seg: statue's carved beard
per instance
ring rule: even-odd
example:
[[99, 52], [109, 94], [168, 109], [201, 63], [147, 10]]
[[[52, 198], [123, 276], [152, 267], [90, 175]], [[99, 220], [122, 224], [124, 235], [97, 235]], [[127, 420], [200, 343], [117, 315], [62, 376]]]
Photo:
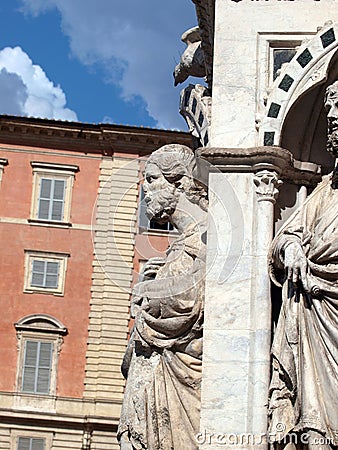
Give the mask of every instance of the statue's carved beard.
[[335, 130], [328, 134], [327, 146], [327, 150], [331, 153], [336, 156], [338, 156], [338, 129], [336, 128]]
[[147, 204], [147, 208], [146, 212], [149, 219], [154, 220], [159, 223], [164, 223], [168, 222], [175, 210], [178, 202], [178, 195], [176, 190], [174, 186], [166, 186], [165, 188], [147, 193], [145, 200]]

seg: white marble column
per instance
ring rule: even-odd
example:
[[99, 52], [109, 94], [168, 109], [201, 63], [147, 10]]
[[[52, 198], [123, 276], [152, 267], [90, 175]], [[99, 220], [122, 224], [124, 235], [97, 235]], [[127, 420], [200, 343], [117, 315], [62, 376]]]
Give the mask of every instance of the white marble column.
[[248, 420], [251, 431], [254, 435], [265, 434], [267, 427], [267, 404], [270, 376], [271, 318], [271, 290], [268, 268], [268, 252], [273, 237], [274, 217], [274, 206], [278, 193], [278, 188], [282, 183], [274, 170], [263, 170], [256, 173], [253, 178], [257, 200], [255, 218], [255, 248], [254, 252], [255, 258], [254, 276], [252, 285], [251, 310], [251, 323], [252, 335], [250, 343], [250, 355], [251, 367], [250, 374], [249, 405], [251, 405], [252, 413], [248, 415]]
[[205, 315], [202, 394], [201, 426], [198, 438], [200, 449], [206, 450], [227, 448], [264, 450], [268, 447], [266, 441], [267, 419], [267, 402], [270, 362], [271, 313], [270, 294], [270, 283], [267, 268], [267, 255], [273, 232], [274, 204], [280, 182], [275, 171], [241, 172], [211, 173], [209, 181], [210, 196]]

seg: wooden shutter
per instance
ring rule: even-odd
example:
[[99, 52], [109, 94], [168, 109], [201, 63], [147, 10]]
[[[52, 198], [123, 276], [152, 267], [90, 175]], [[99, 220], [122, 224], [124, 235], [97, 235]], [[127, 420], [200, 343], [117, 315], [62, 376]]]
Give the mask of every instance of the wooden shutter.
[[44, 450], [45, 448], [45, 440], [42, 438], [32, 438], [32, 443], [31, 450]]
[[45, 287], [48, 288], [56, 288], [58, 287], [59, 267], [59, 262], [55, 261], [46, 261], [46, 266]]
[[63, 219], [65, 188], [66, 181], [64, 180], [59, 180], [55, 179], [53, 185], [53, 193], [52, 202], [51, 215], [50, 219], [53, 220], [58, 221], [62, 221]]
[[32, 270], [31, 285], [37, 287], [44, 287], [45, 271], [45, 261], [37, 260], [33, 260], [32, 265]]
[[44, 342], [40, 342], [40, 349], [38, 361], [38, 367], [36, 381], [36, 393], [40, 393], [47, 394], [49, 393], [50, 385], [51, 365], [52, 359], [52, 343]]
[[53, 343], [49, 342], [31, 341], [27, 340], [25, 343], [25, 347], [24, 364], [22, 378], [22, 392], [42, 394], [49, 394], [50, 382], [52, 358], [52, 347]]
[[39, 341], [25, 341], [25, 352], [23, 372], [22, 379], [22, 392], [26, 392], [33, 393], [35, 392], [35, 387], [36, 367], [38, 351], [38, 347]]
[[40, 185], [40, 193], [38, 201], [39, 203], [38, 214], [38, 218], [41, 219], [45, 220], [49, 220], [49, 216], [51, 197], [52, 188], [52, 184], [53, 180], [49, 179], [41, 178]]
[[57, 221], [63, 221], [64, 206], [65, 194], [66, 180], [59, 179], [55, 179], [41, 178], [40, 187], [40, 193], [38, 201], [39, 205], [38, 212], [38, 219]]
[[23, 437], [19, 437], [18, 439], [18, 443], [17, 450], [30, 450], [30, 438]]
[[18, 439], [18, 443], [17, 450], [44, 450], [45, 448], [45, 439], [41, 438], [20, 437]]
[[34, 259], [32, 265], [32, 269], [31, 286], [37, 287], [48, 288], [57, 288], [59, 280], [59, 271], [60, 263], [57, 261], [46, 261]]

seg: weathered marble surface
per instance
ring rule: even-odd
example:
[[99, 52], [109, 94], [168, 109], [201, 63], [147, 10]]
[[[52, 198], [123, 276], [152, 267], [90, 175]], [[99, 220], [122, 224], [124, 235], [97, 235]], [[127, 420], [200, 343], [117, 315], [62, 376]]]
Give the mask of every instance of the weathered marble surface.
[[179, 234], [167, 252], [165, 259], [153, 259], [146, 264], [141, 275], [142, 279], [134, 288], [131, 311], [135, 324], [123, 366], [124, 374], [128, 377], [119, 428], [120, 445], [122, 450], [140, 449], [155, 450], [168, 450], [197, 449], [196, 435], [199, 431], [203, 312], [204, 306], [204, 293], [207, 201], [205, 187], [195, 183], [193, 175], [196, 163], [193, 152], [187, 147], [176, 145], [166, 145], [149, 156], [146, 166], [144, 188], [148, 216], [160, 222], [171, 221]]
[[[287, 434], [293, 432], [304, 433], [309, 431], [310, 435], [308, 449], [319, 449], [314, 437], [325, 437], [327, 441], [320, 449], [331, 449], [338, 445], [338, 354], [337, 350], [338, 336], [338, 192], [336, 181], [337, 167], [332, 174], [326, 177], [308, 198], [304, 204], [289, 220], [275, 238], [271, 250], [271, 273], [274, 281], [283, 285], [283, 303], [272, 348], [273, 360], [273, 370], [270, 388], [270, 434], [277, 442], [283, 440]], [[338, 81], [328, 88], [325, 101], [328, 117], [329, 131], [328, 150], [338, 156]]]
[[[252, 436], [267, 432], [267, 401], [270, 359], [269, 355], [271, 326], [270, 317], [269, 281], [266, 262], [268, 245], [272, 233], [273, 207], [275, 183], [271, 182], [270, 197], [258, 181], [255, 185], [254, 180], [267, 177], [266, 173], [257, 173], [255, 178], [254, 173], [218, 173], [210, 173], [209, 190], [210, 194], [206, 287], [201, 420], [201, 433], [208, 433], [213, 436], [211, 446], [207, 438], [200, 445], [200, 449], [228, 448], [217, 439], [220, 434], [226, 441], [232, 434], [238, 436], [247, 433]], [[244, 441], [242, 446], [238, 441], [235, 448], [249, 448]], [[255, 448], [265, 448], [256, 440]], [[272, 179], [276, 178], [274, 172], [270, 171]], [[258, 201], [258, 195], [262, 195], [262, 201]]]

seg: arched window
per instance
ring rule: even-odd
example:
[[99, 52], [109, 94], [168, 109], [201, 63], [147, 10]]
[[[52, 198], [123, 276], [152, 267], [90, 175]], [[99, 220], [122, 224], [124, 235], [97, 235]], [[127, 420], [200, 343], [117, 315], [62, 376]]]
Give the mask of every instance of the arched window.
[[67, 329], [60, 321], [48, 315], [40, 314], [42, 315], [35, 314], [24, 317], [14, 324], [17, 331], [19, 353], [18, 358], [17, 381], [17, 392], [23, 394], [49, 396], [54, 396], [56, 393], [56, 385], [58, 356], [60, 352], [63, 341], [63, 336], [67, 334]]

